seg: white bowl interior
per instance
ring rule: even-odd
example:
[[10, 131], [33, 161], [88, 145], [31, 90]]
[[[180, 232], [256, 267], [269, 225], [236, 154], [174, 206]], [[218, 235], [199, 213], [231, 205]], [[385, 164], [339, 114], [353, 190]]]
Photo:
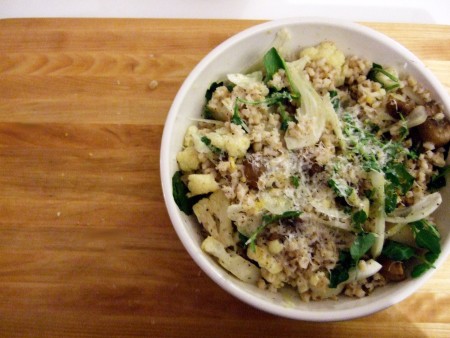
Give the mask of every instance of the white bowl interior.
[[[420, 278], [392, 284], [377, 290], [367, 298], [359, 299], [342, 297], [337, 301], [325, 301], [304, 303], [286, 294], [273, 294], [259, 289], [255, 286], [243, 283], [227, 273], [212, 259], [201, 251], [200, 244], [202, 240], [196, 220], [181, 213], [172, 198], [171, 176], [177, 170], [176, 155], [180, 150], [185, 131], [193, 122], [190, 118], [199, 117], [204, 103], [204, 93], [212, 82], [225, 77], [226, 74], [244, 71], [260, 59], [271, 46], [278, 31], [283, 28], [288, 28], [292, 37], [291, 44], [294, 49], [314, 45], [324, 40], [334, 41], [345, 54], [354, 54], [368, 59], [380, 64], [390, 65], [413, 76], [429, 90], [437, 101], [443, 103], [449, 118], [450, 106], [447, 92], [431, 72], [408, 50], [393, 40], [366, 27], [356, 24], [327, 19], [308, 18], [279, 20], [266, 23], [247, 29], [226, 41], [217, 47], [204, 58], [191, 73], [180, 89], [174, 101], [166, 121], [161, 148], [161, 172], [163, 191], [170, 218], [177, 233], [188, 252], [205, 273], [226, 290], [243, 301], [265, 311], [290, 318], [315, 321], [332, 321], [349, 319], [364, 316], [388, 307], [404, 299], [416, 290], [429, 278], [433, 271], [430, 271]], [[442, 237], [443, 252], [436, 264], [438, 266], [444, 261], [450, 250], [450, 224], [447, 214], [447, 205], [450, 198], [450, 190], [448, 186], [441, 191], [444, 202], [435, 215]]]

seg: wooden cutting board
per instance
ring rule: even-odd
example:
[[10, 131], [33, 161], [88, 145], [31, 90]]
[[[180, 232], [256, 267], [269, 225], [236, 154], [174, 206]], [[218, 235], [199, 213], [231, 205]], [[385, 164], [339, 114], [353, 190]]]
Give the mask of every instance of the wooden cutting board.
[[[172, 227], [163, 202], [159, 173], [159, 150], [163, 124], [172, 101], [183, 80], [202, 57], [222, 41], [241, 30], [257, 23], [253, 21], [173, 20], [20, 19], [0, 21], [0, 335], [4, 337], [121, 337], [136, 336], [159, 337], [281, 337], [333, 336], [384, 337], [450, 337], [450, 259], [415, 295], [395, 306], [366, 318], [338, 323], [306, 323], [276, 317], [252, 308], [226, 293], [203, 274], [183, 248]], [[421, 58], [450, 91], [450, 26], [398, 24], [367, 24], [399, 41]]]

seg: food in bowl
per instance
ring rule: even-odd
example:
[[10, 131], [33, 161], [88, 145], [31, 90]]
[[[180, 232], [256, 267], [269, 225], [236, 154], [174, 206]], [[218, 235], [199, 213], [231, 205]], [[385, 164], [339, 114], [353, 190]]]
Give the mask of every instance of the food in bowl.
[[445, 161], [450, 139], [450, 124], [440, 104], [414, 78], [391, 67], [353, 55], [345, 55], [333, 41], [325, 41], [293, 52], [282, 43], [268, 50], [260, 61], [248, 71], [232, 73], [205, 88], [205, 105], [186, 132], [182, 150], [176, 155], [179, 169], [173, 177], [173, 195], [180, 209], [187, 214], [194, 214], [204, 233], [201, 249], [212, 256], [231, 274], [243, 281], [274, 292], [288, 286], [296, 290], [303, 301], [335, 298], [340, 294], [353, 297], [363, 297], [386, 284], [420, 276], [433, 266], [441, 251], [439, 233], [431, 216], [443, 201], [438, 189], [445, 184], [445, 176], [449, 169]]

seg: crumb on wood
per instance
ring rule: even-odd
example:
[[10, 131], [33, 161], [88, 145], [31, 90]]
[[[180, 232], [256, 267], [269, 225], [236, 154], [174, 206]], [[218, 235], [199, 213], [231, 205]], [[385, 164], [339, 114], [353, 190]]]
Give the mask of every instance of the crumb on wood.
[[154, 80], [150, 81], [149, 86], [149, 87], [151, 90], [156, 89], [159, 83], [157, 82], [159, 81]]

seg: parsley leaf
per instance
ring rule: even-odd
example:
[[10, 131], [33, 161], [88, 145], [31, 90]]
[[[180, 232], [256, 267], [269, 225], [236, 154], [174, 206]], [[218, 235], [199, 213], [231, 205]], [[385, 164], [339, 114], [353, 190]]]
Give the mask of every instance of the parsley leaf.
[[281, 125], [280, 129], [284, 131], [288, 130], [289, 122], [292, 122], [290, 121], [296, 122], [296, 121], [295, 117], [288, 114], [284, 107], [281, 105], [279, 105], [278, 109], [281, 119]]
[[392, 183], [387, 183], [389, 184], [385, 184], [385, 213], [388, 214], [394, 211], [397, 205], [397, 193], [395, 187]]
[[388, 91], [399, 87], [400, 86], [399, 79], [385, 70], [381, 65], [374, 63], [373, 63], [371, 68], [367, 76], [368, 79], [374, 81], [378, 82], [382, 85], [384, 89]]
[[293, 95], [284, 89], [283, 91], [277, 91], [270, 94], [266, 99], [262, 101], [256, 103], [265, 103], [270, 106], [278, 103], [282, 103], [283, 101], [287, 101], [291, 102], [298, 97], [295, 97], [297, 96]]
[[423, 219], [424, 220], [417, 221], [410, 224], [416, 243], [420, 247], [426, 249], [431, 252], [435, 254], [440, 254], [441, 250], [440, 241], [440, 235], [438, 231], [433, 224], [429, 223], [428, 221]]
[[247, 134], [249, 131], [249, 129], [245, 122], [242, 120], [239, 114], [239, 105], [238, 103], [239, 99], [237, 99], [235, 104], [233, 114], [230, 120], [231, 123], [238, 125], [240, 125]]
[[213, 94], [215, 90], [219, 87], [223, 86], [225, 84], [222, 82], [213, 82], [207, 90], [205, 94], [205, 97], [207, 101], [211, 100]]
[[363, 227], [362, 226], [366, 221], [368, 217], [368, 216], [364, 210], [359, 210], [353, 214], [352, 217], [352, 222], [354, 226], [354, 228], [358, 229], [359, 231], [363, 231]]
[[249, 238], [240, 232], [238, 232], [239, 243], [238, 241], [238, 243], [240, 247], [245, 247], [245, 243], [246, 243], [248, 239]]
[[337, 91], [333, 90], [331, 91], [329, 91], [330, 99], [331, 102], [333, 107], [336, 112], [339, 110], [340, 106], [340, 102], [339, 97]]
[[402, 194], [406, 193], [410, 190], [414, 183], [414, 178], [407, 170], [405, 166], [401, 163], [392, 163], [383, 168], [387, 179], [398, 188]]
[[438, 190], [443, 187], [446, 186], [446, 177], [450, 172], [450, 165], [439, 168], [438, 169], [438, 173], [432, 176], [427, 186], [429, 190], [433, 192]]
[[290, 178], [292, 185], [296, 188], [300, 187], [299, 186], [299, 177], [297, 176], [291, 176]]
[[360, 259], [373, 245], [376, 239], [374, 234], [370, 233], [360, 232], [356, 237], [354, 241], [351, 246], [349, 251], [344, 250], [340, 251], [339, 255], [339, 259], [334, 268], [330, 272], [330, 279], [329, 288], [336, 288], [339, 284], [348, 280], [349, 276], [349, 269], [356, 266], [357, 263]]
[[349, 276], [348, 270], [355, 265], [354, 261], [351, 256], [350, 252], [343, 250], [339, 252], [339, 259], [335, 267], [330, 272], [330, 279], [329, 288], [336, 288], [340, 284], [348, 280]]
[[272, 79], [274, 74], [280, 69], [282, 69], [286, 70], [286, 66], [285, 62], [281, 57], [274, 46], [264, 55], [263, 59], [263, 63], [266, 71], [266, 77], [267, 81]]
[[422, 275], [432, 267], [430, 265], [426, 263], [422, 263], [415, 266], [411, 272], [411, 277], [416, 278], [421, 276]]
[[276, 48], [272, 47], [263, 57], [263, 62], [266, 72], [266, 82], [271, 80], [276, 72], [280, 69], [284, 69], [286, 76], [288, 80], [290, 89], [294, 96], [298, 99], [300, 99], [300, 94], [298, 90], [292, 81], [291, 76], [285, 61], [280, 55], [276, 49]]
[[345, 281], [349, 279], [349, 277], [348, 268], [347, 268], [341, 264], [338, 264], [337, 266], [330, 271], [330, 278], [329, 287], [331, 288], [335, 288], [340, 284]]
[[335, 179], [329, 179], [327, 183], [328, 183], [329, 187], [333, 190], [338, 197], [347, 197], [351, 195], [353, 191], [353, 188], [349, 187], [346, 183], [339, 180], [339, 181]]
[[213, 113], [209, 108], [205, 106], [204, 110], [203, 111], [203, 117], [204, 119], [208, 119], [213, 120], [214, 118]]
[[436, 267], [433, 265], [439, 256], [439, 254], [436, 254], [431, 252], [427, 252], [424, 256], [424, 263], [419, 264], [414, 267], [411, 273], [412, 278], [416, 278], [420, 276], [427, 271], [432, 268]]
[[393, 260], [398, 261], [404, 261], [409, 259], [413, 257], [415, 253], [415, 250], [411, 247], [407, 245], [397, 242], [391, 240], [387, 240], [384, 244], [382, 251], [382, 255]]
[[358, 262], [363, 255], [371, 248], [375, 241], [375, 235], [372, 233], [368, 233], [362, 232], [357, 235], [357, 236], [350, 248], [350, 252], [351, 256], [354, 261], [354, 262]]
[[436, 260], [441, 252], [440, 239], [440, 235], [438, 231], [433, 224], [429, 223], [427, 220], [423, 219], [424, 220], [417, 221], [410, 224], [416, 244], [420, 247], [424, 249], [428, 250], [425, 254], [423, 258], [417, 257], [425, 262], [420, 264], [419, 264], [414, 267], [411, 273], [412, 278], [416, 278], [420, 276], [424, 273], [431, 268], [434, 268], [433, 264]]
[[224, 153], [221, 149], [213, 145], [212, 145], [211, 141], [208, 137], [204, 136], [200, 138], [202, 139], [201, 140], [205, 145], [209, 146], [208, 147], [214, 154], [219, 155], [223, 155]]

